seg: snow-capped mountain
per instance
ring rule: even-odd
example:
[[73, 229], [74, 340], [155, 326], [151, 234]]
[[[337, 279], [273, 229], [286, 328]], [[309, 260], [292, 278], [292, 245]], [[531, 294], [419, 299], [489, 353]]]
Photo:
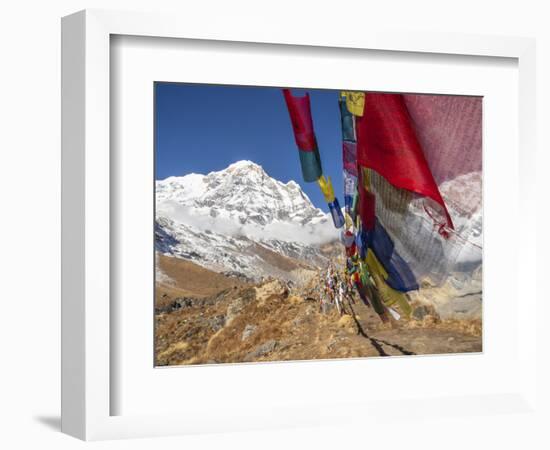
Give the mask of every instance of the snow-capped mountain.
[[270, 177], [261, 166], [250, 161], [239, 161], [219, 172], [212, 172], [207, 175], [191, 174], [181, 177], [170, 177], [157, 183], [156, 187], [157, 205], [171, 200], [182, 206], [192, 207], [194, 215], [209, 215], [215, 218], [226, 218], [241, 225], [250, 224], [262, 226], [278, 221], [300, 224], [317, 223], [326, 220], [325, 214], [319, 209], [314, 207], [309, 199], [296, 182], [290, 181], [285, 184]]
[[[453, 272], [471, 272], [477, 269], [482, 263], [482, 247], [483, 243], [482, 226], [482, 178], [480, 172], [473, 172], [458, 176], [454, 179], [446, 181], [439, 186], [440, 191], [453, 222], [454, 230], [446, 230], [450, 233], [444, 238], [436, 231], [438, 224], [426, 211], [435, 204], [424, 197], [417, 197], [409, 204], [407, 220], [399, 239], [394, 239], [399, 253], [405, 260], [419, 260], [414, 270], [418, 270], [417, 276], [422, 273], [427, 272], [431, 273], [432, 281], [444, 278]], [[421, 241], [423, 255], [421, 260], [411, 252]]]
[[298, 184], [293, 181], [283, 183], [272, 178], [258, 165], [250, 161], [239, 161], [220, 171], [207, 174], [190, 174], [180, 177], [171, 177], [156, 182], [156, 250], [162, 253], [184, 258], [211, 269], [257, 279], [266, 276], [276, 276], [292, 279], [292, 272], [326, 263], [319, 246], [338, 238], [329, 216], [314, 206]]
[[478, 246], [482, 247], [482, 176], [481, 172], [473, 172], [461, 175], [452, 180], [444, 182], [440, 187], [440, 191], [445, 201], [450, 214], [451, 214], [456, 231], [461, 237]]
[[[298, 184], [293, 181], [284, 183], [270, 177], [261, 166], [250, 161], [239, 161], [220, 171], [207, 174], [190, 174], [180, 177], [171, 177], [156, 182], [156, 248], [158, 252], [186, 259], [213, 270], [257, 280], [266, 276], [293, 279], [301, 269], [324, 266], [327, 261], [320, 247], [337, 239], [338, 235], [330, 217], [314, 206]], [[481, 263], [482, 228], [481, 173], [475, 171], [444, 183], [439, 187], [455, 226], [457, 247], [453, 247], [452, 261], [474, 267]], [[428, 229], [432, 226], [421, 202], [413, 201], [410, 207], [419, 222]]]

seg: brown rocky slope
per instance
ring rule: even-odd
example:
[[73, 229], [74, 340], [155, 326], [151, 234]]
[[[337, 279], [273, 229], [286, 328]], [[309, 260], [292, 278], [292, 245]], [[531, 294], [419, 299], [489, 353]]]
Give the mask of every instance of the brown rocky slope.
[[[213, 272], [181, 259], [159, 256], [159, 266], [163, 276], [157, 277], [155, 315], [155, 344], [156, 364], [162, 366], [169, 365], [277, 361], [446, 353], [478, 352], [482, 351], [481, 324], [477, 321], [440, 320], [435, 311], [420, 305], [416, 308], [411, 318], [383, 325], [374, 313], [356, 299], [348, 299], [345, 303], [345, 314], [341, 317], [333, 307], [326, 313], [321, 313], [315, 289], [297, 288], [277, 280], [270, 280], [257, 284], [252, 284]], [[315, 287], [319, 281], [312, 277], [309, 288]]]

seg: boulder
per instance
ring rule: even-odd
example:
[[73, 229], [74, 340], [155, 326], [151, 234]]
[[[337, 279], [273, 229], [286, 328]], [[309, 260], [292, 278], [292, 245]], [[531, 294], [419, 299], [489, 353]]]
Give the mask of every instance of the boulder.
[[254, 350], [250, 352], [245, 356], [244, 361], [251, 362], [256, 360], [257, 358], [262, 357], [274, 351], [278, 347], [278, 342], [274, 340], [270, 340], [255, 348]]
[[257, 325], [247, 324], [244, 329], [242, 335], [241, 340], [243, 341], [247, 339], [254, 333], [257, 328]]

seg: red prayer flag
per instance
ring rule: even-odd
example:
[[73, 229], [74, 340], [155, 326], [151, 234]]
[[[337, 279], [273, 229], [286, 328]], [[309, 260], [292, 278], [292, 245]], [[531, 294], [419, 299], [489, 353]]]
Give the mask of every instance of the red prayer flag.
[[353, 242], [351, 246], [345, 248], [346, 253], [347, 257], [349, 257], [351, 258], [356, 252], [357, 247], [355, 242]]
[[451, 180], [460, 175], [475, 172], [482, 172], [482, 101], [480, 97], [446, 95], [428, 95], [404, 94], [403, 98], [411, 119], [417, 139], [422, 149], [435, 180], [438, 185], [447, 180]]
[[359, 165], [373, 169], [385, 178], [396, 187], [408, 190], [432, 199], [442, 207], [447, 220], [447, 226], [453, 228], [452, 221], [418, 140], [409, 114], [402, 95], [398, 94], [386, 94], [368, 93], [365, 100], [364, 116], [356, 117], [357, 143], [357, 159]]
[[293, 96], [289, 89], [283, 89], [284, 96], [289, 113], [292, 125], [297, 146], [301, 150], [311, 152], [316, 149], [316, 144], [310, 107], [310, 100], [308, 92], [302, 97], [297, 97]]
[[357, 170], [356, 147], [356, 143], [348, 141], [343, 141], [343, 166], [346, 171], [352, 175], [357, 176]]

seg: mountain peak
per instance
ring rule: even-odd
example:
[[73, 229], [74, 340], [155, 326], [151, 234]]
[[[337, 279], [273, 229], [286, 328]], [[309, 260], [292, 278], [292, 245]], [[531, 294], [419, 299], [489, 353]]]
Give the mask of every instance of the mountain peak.
[[211, 172], [205, 175], [191, 174], [180, 177], [172, 177], [156, 182], [156, 245], [158, 251], [198, 262], [202, 265], [217, 270], [226, 270], [245, 274], [253, 278], [281, 272], [270, 266], [273, 258], [265, 256], [274, 252], [290, 258], [297, 258], [309, 264], [325, 260], [319, 249], [320, 244], [337, 239], [337, 234], [327, 215], [313, 205], [298, 183], [292, 180], [285, 183], [269, 176], [260, 165], [248, 160], [240, 160], [221, 170]]
[[261, 166], [254, 162], [249, 160], [240, 160], [229, 165], [225, 170], [238, 169], [259, 169], [264, 170]]
[[311, 222], [316, 223], [324, 220], [327, 216], [313, 205], [298, 183], [291, 181], [284, 183], [269, 176], [259, 164], [248, 160], [242, 160], [231, 164], [227, 168], [204, 175], [191, 174], [181, 177], [172, 177], [156, 182], [156, 197], [157, 207], [162, 208], [162, 204], [166, 202], [184, 207], [188, 213], [200, 216], [204, 215], [217, 220], [224, 218], [230, 219], [239, 225], [252, 224], [263, 226], [273, 222], [290, 223], [301, 226]]

